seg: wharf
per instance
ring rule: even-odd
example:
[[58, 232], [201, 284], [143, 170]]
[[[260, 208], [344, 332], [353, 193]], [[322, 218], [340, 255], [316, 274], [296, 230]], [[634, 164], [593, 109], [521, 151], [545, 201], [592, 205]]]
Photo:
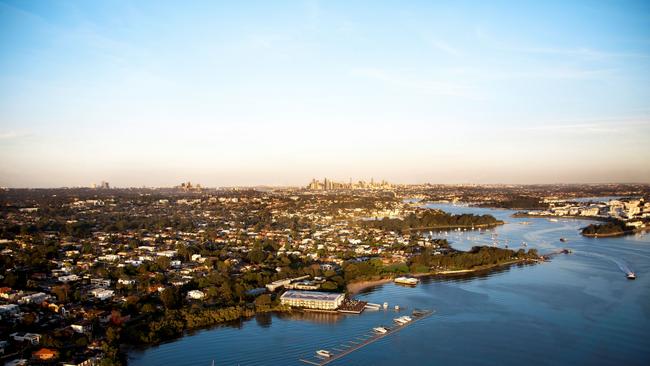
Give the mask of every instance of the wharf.
[[347, 300], [338, 308], [338, 312], [343, 313], [347, 313], [358, 314], [362, 313], [365, 308], [366, 303], [368, 302], [357, 300]]
[[350, 340], [340, 344], [341, 346], [331, 347], [332, 351], [329, 351], [331, 355], [330, 357], [318, 356], [313, 356], [307, 359], [300, 359], [298, 360], [309, 365], [320, 366], [325, 365], [343, 357], [357, 350], [378, 340], [398, 332], [403, 329], [433, 314], [433, 311], [429, 310], [414, 310], [411, 316], [412, 321], [399, 325], [395, 325], [392, 327], [385, 327], [387, 332], [383, 334], [378, 334], [374, 332], [370, 331], [354, 338], [354, 340]]
[[571, 254], [572, 252], [572, 250], [571, 249], [563, 248], [562, 249], [558, 249], [549, 253], [544, 254], [540, 256], [540, 260], [545, 261], [550, 259], [554, 256], [561, 254]]

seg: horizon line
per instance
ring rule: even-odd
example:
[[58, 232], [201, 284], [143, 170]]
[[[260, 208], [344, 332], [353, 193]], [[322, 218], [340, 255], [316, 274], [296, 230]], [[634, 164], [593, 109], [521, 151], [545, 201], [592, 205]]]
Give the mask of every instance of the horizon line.
[[[394, 186], [402, 187], [415, 186], [464, 186], [468, 185], [479, 186], [588, 186], [611, 185], [650, 185], [650, 182], [611, 182], [566, 182], [544, 183], [474, 183], [470, 182], [452, 183], [436, 183], [432, 182], [416, 183], [388, 183]], [[171, 186], [150, 186], [146, 185], [138, 186], [112, 186], [107, 188], [77, 185], [79, 186], [54, 186], [50, 187], [38, 186], [0, 186], [0, 190], [21, 190], [25, 189], [29, 190], [64, 189], [90, 189], [100, 191], [134, 189], [166, 189], [183, 188], [179, 185]], [[247, 185], [235, 185], [213, 186], [203, 185], [199, 183], [200, 187], [194, 187], [189, 189], [211, 189], [215, 190], [224, 189], [254, 189], [259, 188], [282, 189], [302, 189], [316, 192], [320, 191], [365, 190], [378, 190], [386, 188], [341, 188], [326, 190], [308, 189], [306, 185], [277, 185], [269, 184]]]

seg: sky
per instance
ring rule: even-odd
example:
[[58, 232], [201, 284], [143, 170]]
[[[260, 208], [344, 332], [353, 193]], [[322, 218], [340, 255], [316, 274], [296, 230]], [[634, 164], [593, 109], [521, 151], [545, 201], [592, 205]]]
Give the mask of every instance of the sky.
[[312, 178], [341, 180], [382, 179], [397, 183], [556, 183], [650, 182], [650, 1], [146, 1], [10, 1], [0, 0], [0, 187], [86, 186], [106, 180], [113, 186], [172, 186], [188, 180], [207, 186], [258, 185], [306, 185]]

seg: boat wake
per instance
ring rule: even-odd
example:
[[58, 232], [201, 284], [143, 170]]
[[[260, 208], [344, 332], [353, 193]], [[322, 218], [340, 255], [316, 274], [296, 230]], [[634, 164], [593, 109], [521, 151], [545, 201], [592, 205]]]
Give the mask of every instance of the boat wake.
[[579, 254], [581, 254], [593, 257], [607, 260], [615, 263], [617, 266], [624, 274], [629, 275], [630, 273], [634, 273], [627, 263], [623, 260], [622, 259], [597, 253], [585, 252], [579, 252]]
[[546, 234], [563, 231], [573, 230], [573, 227], [566, 225], [555, 227], [537, 230], [527, 232], [523, 235], [524, 239], [532, 242], [535, 241], [539, 241], [543, 239]]

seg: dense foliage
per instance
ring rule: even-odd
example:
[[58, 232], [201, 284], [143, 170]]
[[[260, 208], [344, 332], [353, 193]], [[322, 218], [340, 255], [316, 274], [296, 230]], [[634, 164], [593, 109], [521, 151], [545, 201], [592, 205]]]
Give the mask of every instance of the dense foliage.
[[549, 208], [549, 204], [542, 201], [539, 197], [523, 196], [515, 196], [513, 197], [509, 197], [504, 200], [498, 201], [490, 201], [482, 203], [478, 206], [483, 207], [494, 207], [510, 209], [515, 209], [544, 210]]
[[223, 308], [201, 308], [197, 309], [189, 308], [185, 308], [178, 310], [167, 310], [163, 313], [150, 316], [130, 326], [125, 329], [125, 335], [130, 342], [137, 344], [153, 344], [180, 336], [187, 330], [202, 328], [220, 323], [237, 320], [243, 317], [251, 316], [255, 314], [255, 310], [237, 306]]
[[516, 251], [508, 249], [484, 246], [476, 246], [466, 252], [458, 251], [454, 252], [449, 255], [432, 255], [431, 250], [426, 250], [419, 255], [413, 257], [411, 261], [411, 269], [424, 268], [431, 268], [443, 270], [460, 270], [473, 269], [477, 267], [489, 266], [522, 259], [534, 259], [538, 258], [538, 252], [534, 249], [530, 249], [527, 253], [522, 249]]
[[463, 228], [476, 226], [477, 227], [493, 226], [503, 224], [503, 222], [490, 215], [479, 215], [469, 214], [453, 215], [440, 210], [435, 210], [431, 209], [417, 214], [414, 213], [407, 216], [403, 219], [386, 217], [381, 220], [367, 220], [362, 224], [368, 227], [394, 231], [400, 231], [414, 229], [428, 229]]
[[625, 223], [617, 221], [601, 224], [591, 224], [586, 227], [582, 229], [582, 234], [587, 236], [606, 235], [621, 235], [630, 230], [626, 228]]
[[536, 249], [531, 249], [527, 252], [522, 249], [517, 251], [499, 248], [483, 246], [476, 246], [466, 252], [452, 250], [444, 255], [431, 248], [425, 248], [418, 254], [413, 256], [407, 263], [384, 265], [378, 257], [363, 262], [353, 261], [344, 264], [343, 268], [345, 280], [349, 282], [401, 274], [434, 272], [438, 270], [467, 270], [496, 265], [519, 260], [530, 259], [535, 259], [539, 257]]

